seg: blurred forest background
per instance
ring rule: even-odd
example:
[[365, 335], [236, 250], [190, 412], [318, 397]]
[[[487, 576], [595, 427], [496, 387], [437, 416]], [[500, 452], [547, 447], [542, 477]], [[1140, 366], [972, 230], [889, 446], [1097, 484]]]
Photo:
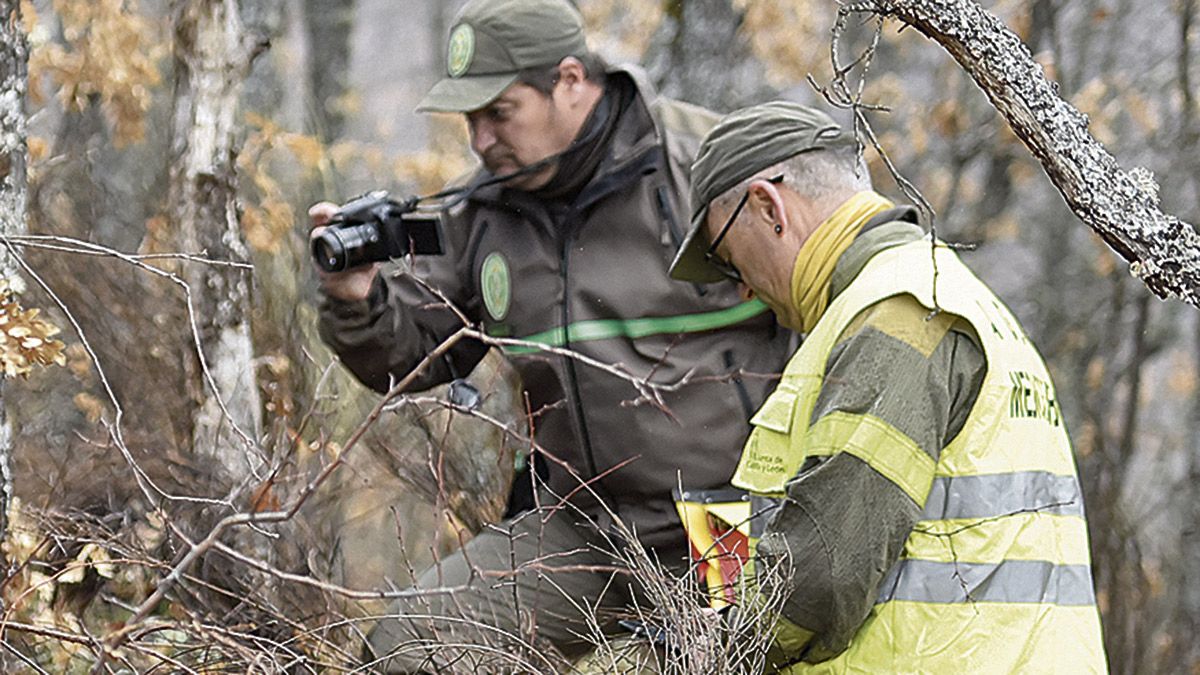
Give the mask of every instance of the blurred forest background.
[[[11, 286], [36, 317], [17, 314], [32, 353], [55, 363], [3, 382], [7, 429], [0, 437], [14, 490], [7, 508], [0, 669], [6, 672], [190, 671], [344, 672], [356, 666], [358, 620], [382, 608], [386, 594], [495, 515], [503, 480], [469, 466], [456, 477], [439, 459], [442, 448], [470, 458], [518, 443], [522, 407], [500, 357], [489, 358], [473, 377], [493, 418], [512, 422], [506, 430], [447, 410], [441, 391], [397, 399], [357, 438], [381, 400], [345, 374], [315, 336], [314, 282], [306, 245], [306, 206], [383, 187], [399, 194], [431, 191], [472, 165], [459, 117], [416, 115], [411, 108], [442, 71], [444, 37], [459, 3], [424, 0], [41, 0], [19, 3], [28, 43], [27, 231], [7, 230]], [[963, 257], [1017, 313], [1049, 363], [1076, 447], [1090, 524], [1096, 583], [1113, 673], [1200, 672], [1200, 499], [1200, 316], [1182, 303], [1157, 300], [1070, 210], [979, 91], [937, 45], [887, 22], [864, 87], [864, 101], [888, 107], [869, 118], [891, 160], [934, 207], [939, 236], [976, 246]], [[1155, 172], [1164, 211], [1200, 223], [1200, 34], [1196, 0], [995, 0], [982, 3], [1021, 36], [1065, 97], [1090, 116], [1092, 131], [1123, 164]], [[723, 111], [778, 96], [815, 104], [830, 76], [830, 40], [838, 5], [831, 0], [578, 0], [597, 50], [611, 61], [641, 62], [665, 94]], [[851, 55], [870, 45], [876, 23], [851, 24], [839, 49]], [[902, 196], [878, 155], [867, 150], [879, 191]], [[41, 319], [62, 329], [59, 354]], [[247, 528], [248, 513], [269, 515]]]

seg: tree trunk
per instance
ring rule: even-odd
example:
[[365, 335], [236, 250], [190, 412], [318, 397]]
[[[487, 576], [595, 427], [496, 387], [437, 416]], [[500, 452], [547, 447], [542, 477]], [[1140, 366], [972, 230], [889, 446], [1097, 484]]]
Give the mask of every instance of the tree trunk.
[[666, 5], [666, 17], [647, 55], [648, 69], [664, 94], [720, 111], [732, 110], [768, 96], [769, 90], [764, 81], [764, 70], [754, 57], [741, 31], [743, 13], [732, 6], [731, 0], [670, 0]]
[[[236, 0], [187, 0], [176, 3], [174, 12], [176, 83], [173, 152], [168, 210], [181, 251], [218, 260], [245, 263], [249, 255], [241, 237], [235, 175], [237, 116], [240, 90], [254, 56], [254, 47], [246, 41]], [[198, 455], [212, 457], [236, 484], [254, 474], [265, 462], [257, 447], [261, 415], [252, 358], [254, 354], [249, 325], [250, 281], [245, 270], [234, 266], [187, 263], [183, 277], [190, 289], [191, 327], [196, 348], [188, 380], [197, 406], [193, 418], [192, 447]]]
[[328, 144], [343, 135], [345, 125], [344, 100], [348, 90], [348, 67], [351, 50], [350, 38], [356, 6], [353, 0], [332, 3], [327, 0], [304, 0], [304, 18], [309, 48], [308, 79], [314, 107], [317, 136]]
[[[16, 0], [0, 0], [0, 235], [7, 236], [24, 233], [26, 226], [25, 221], [27, 193], [26, 176], [26, 145], [27, 137], [25, 103], [28, 52], [26, 39], [21, 26], [20, 3]], [[0, 541], [7, 539], [8, 511], [13, 493], [12, 462], [12, 435], [3, 397], [3, 382], [0, 380]], [[0, 278], [15, 277], [17, 270], [8, 252], [0, 255]], [[7, 562], [0, 550], [0, 573], [7, 575]]]
[[[1183, 525], [1181, 536], [1182, 570], [1176, 577], [1183, 587], [1181, 607], [1182, 620], [1178, 622], [1177, 635], [1195, 636], [1195, 630], [1200, 630], [1200, 592], [1195, 581], [1200, 571], [1200, 487], [1200, 448], [1193, 446], [1188, 452], [1186, 491], [1187, 498], [1182, 509]], [[1200, 667], [1200, 649], [1193, 640], [1184, 640], [1180, 648], [1183, 653], [1183, 662], [1193, 673]], [[1196, 439], [1200, 433], [1200, 396], [1194, 400], [1189, 423], [1193, 434], [1191, 438]], [[1200, 363], [1200, 319], [1192, 330], [1196, 363]]]
[[1113, 156], [1088, 132], [1088, 118], [1060, 97], [1057, 86], [1048, 80], [1021, 40], [998, 19], [972, 0], [870, 0], [843, 8], [847, 12], [866, 12], [899, 19], [943, 46], [978, 85], [1041, 164], [1074, 213], [1100, 235], [1103, 240], [1131, 264], [1131, 271], [1161, 298], [1176, 297], [1200, 308], [1200, 238], [1192, 226], [1159, 210], [1157, 188], [1148, 175], [1123, 171]]
[[[1174, 633], [1178, 638], [1180, 655], [1178, 663], [1193, 673], [1200, 667], [1200, 646], [1190, 639], [1200, 628], [1200, 587], [1194, 581], [1200, 577], [1200, 447], [1194, 441], [1187, 451], [1187, 479], [1183, 482], [1184, 490], [1181, 496], [1180, 568], [1174, 577], [1182, 590]], [[1200, 137], [1200, 126], [1197, 119], [1197, 103], [1191, 75], [1192, 61], [1192, 36], [1197, 18], [1197, 0], [1183, 0], [1179, 8], [1179, 43], [1177, 85], [1182, 107], [1179, 134], [1177, 166], [1187, 172], [1183, 180], [1193, 182], [1198, 179], [1192, 171], [1196, 166], [1196, 151]], [[1194, 397], [1188, 422], [1192, 440], [1200, 437], [1200, 397]], [[1191, 328], [1195, 363], [1200, 365], [1200, 318]]]

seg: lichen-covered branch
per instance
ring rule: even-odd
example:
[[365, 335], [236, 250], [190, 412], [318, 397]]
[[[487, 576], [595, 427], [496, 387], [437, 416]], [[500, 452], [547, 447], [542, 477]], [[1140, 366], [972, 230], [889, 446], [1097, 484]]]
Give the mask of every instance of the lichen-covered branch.
[[1059, 96], [1057, 86], [1048, 79], [1023, 42], [997, 18], [973, 0], [870, 0], [842, 7], [842, 12], [877, 14], [904, 22], [944, 47], [977, 84], [1040, 163], [1075, 214], [1130, 264], [1131, 272], [1161, 298], [1175, 297], [1200, 308], [1200, 238], [1192, 226], [1160, 210], [1156, 186], [1146, 170], [1123, 171], [1116, 159], [1088, 131], [1088, 117]]

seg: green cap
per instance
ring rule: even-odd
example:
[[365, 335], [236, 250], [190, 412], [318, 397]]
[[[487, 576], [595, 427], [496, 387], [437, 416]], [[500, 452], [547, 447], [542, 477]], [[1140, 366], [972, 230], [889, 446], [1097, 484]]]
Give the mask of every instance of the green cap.
[[676, 279], [701, 283], [710, 283], [726, 279], [722, 272], [703, 258], [709, 244], [703, 228], [711, 201], [728, 190], [763, 170], [801, 153], [855, 144], [854, 133], [844, 129], [822, 111], [791, 102], [774, 101], [736, 111], [726, 116], [712, 128], [702, 142], [692, 167], [690, 200], [692, 205], [691, 227], [670, 269], [670, 276]]
[[446, 65], [446, 77], [434, 85], [417, 107], [417, 111], [466, 112], [483, 108], [515, 82], [521, 70], [555, 65], [568, 56], [583, 56], [587, 51], [582, 19], [578, 11], [566, 0], [472, 0], [463, 7], [455, 21], [449, 37]]

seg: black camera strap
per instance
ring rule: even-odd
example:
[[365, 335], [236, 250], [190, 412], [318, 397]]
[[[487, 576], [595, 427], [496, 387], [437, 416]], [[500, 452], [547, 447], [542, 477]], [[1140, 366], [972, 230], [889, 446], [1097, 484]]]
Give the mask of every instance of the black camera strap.
[[446, 189], [430, 195], [413, 197], [403, 203], [411, 209], [422, 203], [433, 201], [442, 201], [438, 210], [445, 211], [470, 198], [472, 194], [481, 189], [506, 182], [541, 170], [560, 160], [577, 149], [593, 142], [604, 132], [606, 126], [603, 122], [609, 115], [614, 114], [611, 92], [606, 92], [599, 102], [589, 119], [584, 125], [583, 132], [565, 149], [512, 172], [499, 175], [483, 175], [475, 182], [459, 187]]
[[484, 188], [503, 183], [541, 170], [559, 160], [568, 151], [564, 151], [550, 156], [509, 173], [498, 175], [485, 175], [481, 180], [462, 186], [448, 189], [426, 196], [413, 197], [412, 201], [414, 205], [430, 201], [444, 200], [439, 210], [446, 210], [464, 201], [477, 191]]

